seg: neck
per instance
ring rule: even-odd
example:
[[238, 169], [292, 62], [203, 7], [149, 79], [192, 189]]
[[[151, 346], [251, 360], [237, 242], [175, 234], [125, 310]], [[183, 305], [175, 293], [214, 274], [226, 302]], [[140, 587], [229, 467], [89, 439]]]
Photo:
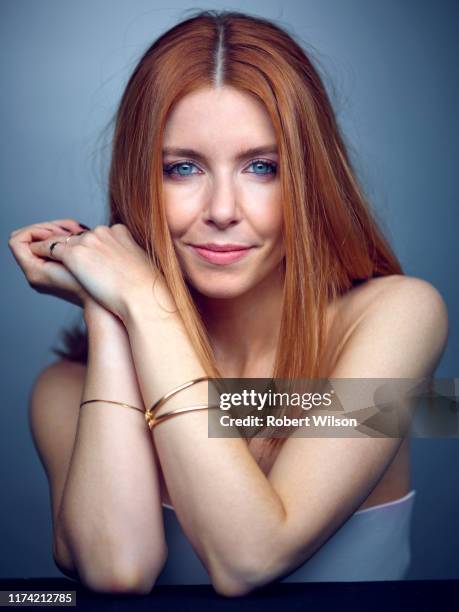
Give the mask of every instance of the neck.
[[211, 343], [218, 363], [224, 365], [226, 370], [234, 373], [235, 377], [259, 363], [274, 355], [278, 341], [282, 310], [284, 273], [276, 271], [247, 292], [233, 299], [209, 298], [200, 294], [196, 295], [197, 303], [208, 331]]

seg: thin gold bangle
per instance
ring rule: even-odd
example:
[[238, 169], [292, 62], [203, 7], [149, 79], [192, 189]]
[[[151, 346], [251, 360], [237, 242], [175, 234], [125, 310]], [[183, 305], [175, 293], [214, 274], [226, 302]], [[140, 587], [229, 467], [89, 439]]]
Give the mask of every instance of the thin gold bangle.
[[87, 400], [83, 402], [80, 405], [80, 409], [83, 405], [96, 402], [103, 402], [115, 404], [125, 407], [134, 409], [143, 412], [141, 413], [145, 413], [145, 410], [141, 408], [125, 403], [111, 400], [95, 399], [91, 400]]
[[161, 398], [153, 404], [153, 406], [145, 413], [151, 415], [149, 416], [154, 416], [158, 410], [164, 403], [168, 399], [180, 391], [192, 385], [202, 381], [211, 379], [211, 377], [204, 376], [206, 377], [200, 377], [196, 379], [187, 382], [167, 393]]
[[196, 410], [213, 409], [219, 408], [218, 404], [210, 406], [206, 404], [202, 404], [194, 406], [172, 410], [157, 417], [153, 416], [148, 416], [148, 413], [144, 414], [151, 432], [155, 426], [161, 423], [161, 422], [178, 414], [192, 411]]

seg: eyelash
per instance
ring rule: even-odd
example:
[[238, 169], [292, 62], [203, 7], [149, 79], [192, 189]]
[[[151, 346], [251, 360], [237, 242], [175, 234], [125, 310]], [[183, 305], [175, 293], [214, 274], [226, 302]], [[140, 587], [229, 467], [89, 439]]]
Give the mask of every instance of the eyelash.
[[[168, 177], [173, 176], [178, 177], [179, 180], [184, 179], [190, 176], [196, 175], [196, 173], [185, 175], [174, 174], [173, 171], [175, 168], [186, 164], [191, 165], [197, 168], [198, 167], [195, 163], [190, 160], [184, 160], [186, 161], [177, 162], [164, 166], [163, 171]], [[255, 159], [250, 162], [249, 167], [257, 163], [261, 163], [266, 165], [270, 167], [272, 171], [268, 173], [262, 173], [250, 172], [253, 174], [260, 176], [275, 176], [277, 172], [277, 164], [271, 161], [260, 159]]]

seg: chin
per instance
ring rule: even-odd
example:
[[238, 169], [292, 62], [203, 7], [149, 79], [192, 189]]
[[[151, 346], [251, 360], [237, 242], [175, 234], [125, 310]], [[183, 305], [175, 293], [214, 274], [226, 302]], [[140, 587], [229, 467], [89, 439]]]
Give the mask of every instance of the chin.
[[187, 279], [187, 283], [198, 293], [208, 298], [219, 299], [231, 299], [238, 298], [249, 290], [252, 285], [245, 283], [240, 283], [222, 280], [221, 282], [209, 282], [209, 278], [200, 282], [197, 278], [192, 278], [188, 275]]

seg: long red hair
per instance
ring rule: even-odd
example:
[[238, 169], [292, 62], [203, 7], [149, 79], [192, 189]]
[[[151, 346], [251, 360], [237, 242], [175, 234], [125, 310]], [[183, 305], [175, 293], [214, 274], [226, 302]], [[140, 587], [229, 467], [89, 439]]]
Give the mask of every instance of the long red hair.
[[[124, 223], [147, 253], [153, 266], [162, 273], [173, 295], [198, 357], [208, 376], [220, 377], [206, 329], [180, 268], [167, 225], [162, 194], [162, 144], [164, 128], [171, 109], [183, 96], [202, 87], [231, 86], [252, 96], [265, 106], [276, 132], [279, 151], [279, 170], [284, 218], [285, 261], [284, 304], [273, 378], [326, 378], [324, 357], [325, 341], [325, 315], [327, 304], [359, 282], [377, 276], [403, 273], [400, 265], [372, 214], [357, 180], [322, 80], [308, 55], [288, 32], [266, 19], [232, 11], [201, 11], [164, 32], [144, 53], [129, 80], [117, 110], [109, 179], [109, 224]], [[85, 361], [87, 353], [87, 338], [67, 333], [67, 352], [57, 351], [63, 357]]]

